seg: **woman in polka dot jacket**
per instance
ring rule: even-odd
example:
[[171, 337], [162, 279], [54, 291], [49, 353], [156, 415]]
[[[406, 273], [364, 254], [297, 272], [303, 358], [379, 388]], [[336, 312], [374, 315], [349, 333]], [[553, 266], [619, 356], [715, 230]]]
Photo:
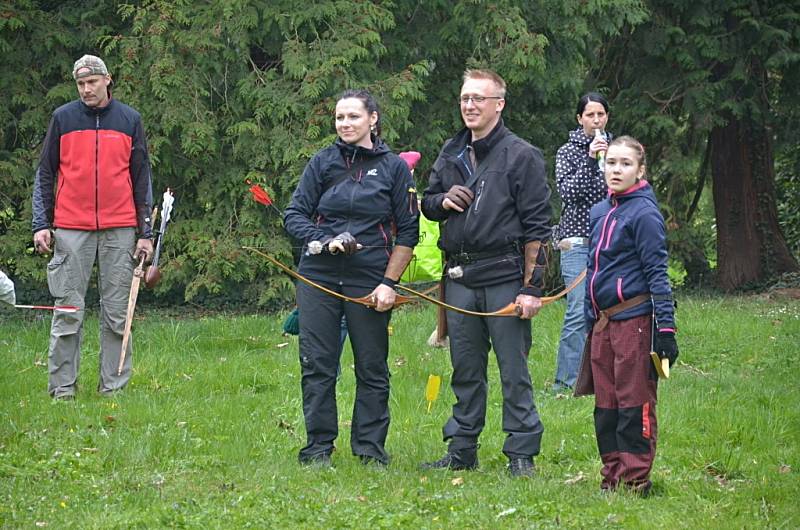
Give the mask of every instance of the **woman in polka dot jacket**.
[[[558, 233], [562, 278], [568, 286], [586, 267], [588, 255], [589, 213], [592, 206], [606, 197], [607, 189], [603, 173], [597, 160], [603, 156], [611, 139], [609, 134], [603, 132], [607, 123], [609, 106], [604, 96], [593, 91], [581, 97], [577, 106], [576, 117], [579, 127], [569, 133], [569, 141], [559, 148], [556, 157], [556, 185], [563, 204]], [[586, 336], [583, 309], [583, 283], [567, 294], [567, 307], [558, 349], [556, 373], [553, 388], [554, 392], [565, 392], [574, 387]]]

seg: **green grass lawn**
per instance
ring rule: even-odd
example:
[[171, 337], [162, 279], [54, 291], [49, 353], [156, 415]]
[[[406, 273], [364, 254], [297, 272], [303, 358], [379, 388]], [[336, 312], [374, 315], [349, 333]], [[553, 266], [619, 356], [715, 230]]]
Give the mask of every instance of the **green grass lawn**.
[[[448, 352], [425, 345], [436, 318], [430, 306], [395, 311], [390, 356], [392, 374], [391, 425], [387, 447], [394, 460], [386, 471], [362, 466], [349, 452], [349, 424], [354, 388], [351, 350], [346, 346], [339, 390], [340, 432], [333, 470], [301, 469], [295, 458], [304, 441], [296, 338], [281, 336], [282, 315], [172, 317], [140, 307], [135, 327], [134, 375], [130, 387], [113, 399], [97, 396], [97, 317], [87, 320], [78, 397], [74, 402], [53, 402], [46, 393], [49, 316], [3, 310], [0, 319], [0, 526], [15, 528], [204, 528], [551, 528], [800, 528], [800, 390], [796, 374], [800, 359], [800, 302], [762, 297], [695, 297], [683, 294], [678, 311], [680, 358], [670, 380], [659, 385], [659, 446], [653, 474], [654, 496], [643, 500], [624, 493], [602, 495], [599, 490], [599, 460], [592, 430], [593, 399], [549, 395], [563, 304], [549, 306], [534, 320], [534, 344], [530, 359], [537, 401], [546, 429], [535, 479], [512, 480], [506, 475], [500, 426], [501, 401], [496, 363], [490, 362], [490, 399], [486, 430], [481, 438], [480, 469], [473, 472], [421, 472], [418, 464], [442, 456], [441, 429], [454, 399], [447, 384], [450, 373]], [[429, 374], [443, 375], [442, 393], [428, 414], [423, 392]]]

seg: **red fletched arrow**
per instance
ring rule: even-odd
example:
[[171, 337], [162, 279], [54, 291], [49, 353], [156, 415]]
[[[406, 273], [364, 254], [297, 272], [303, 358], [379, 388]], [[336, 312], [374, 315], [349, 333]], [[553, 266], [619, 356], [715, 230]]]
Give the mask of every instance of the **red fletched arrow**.
[[273, 202], [267, 191], [264, 188], [257, 184], [252, 183], [248, 178], [245, 182], [250, 186], [249, 191], [251, 192], [253, 200], [261, 204], [272, 207], [278, 214], [282, 216], [282, 213]]
[[[273, 204], [272, 200], [267, 192], [260, 185], [256, 184], [252, 184], [249, 189], [252, 195], [254, 200], [266, 206], [269, 206]], [[251, 185], [251, 181], [248, 180], [247, 183]]]

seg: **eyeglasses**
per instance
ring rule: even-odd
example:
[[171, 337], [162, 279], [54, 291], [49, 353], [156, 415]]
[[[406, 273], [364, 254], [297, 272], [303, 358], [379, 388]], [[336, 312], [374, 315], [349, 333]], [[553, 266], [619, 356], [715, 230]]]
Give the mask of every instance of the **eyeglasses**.
[[488, 99], [504, 99], [503, 97], [495, 96], [461, 96], [459, 99], [459, 103], [464, 105], [469, 104], [470, 100], [475, 104], [480, 104], [484, 103]]

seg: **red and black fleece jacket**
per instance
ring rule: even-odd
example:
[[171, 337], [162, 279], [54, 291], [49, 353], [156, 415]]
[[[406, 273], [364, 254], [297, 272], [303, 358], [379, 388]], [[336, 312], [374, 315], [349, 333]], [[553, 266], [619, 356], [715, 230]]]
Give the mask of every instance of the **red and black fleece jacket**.
[[149, 219], [152, 208], [151, 170], [144, 132], [140, 114], [131, 107], [112, 99], [107, 106], [100, 108], [87, 107], [80, 99], [61, 106], [53, 114], [44, 142], [34, 182], [32, 228], [34, 232], [50, 227], [92, 231], [125, 227], [136, 227], [139, 239], [152, 237]]

